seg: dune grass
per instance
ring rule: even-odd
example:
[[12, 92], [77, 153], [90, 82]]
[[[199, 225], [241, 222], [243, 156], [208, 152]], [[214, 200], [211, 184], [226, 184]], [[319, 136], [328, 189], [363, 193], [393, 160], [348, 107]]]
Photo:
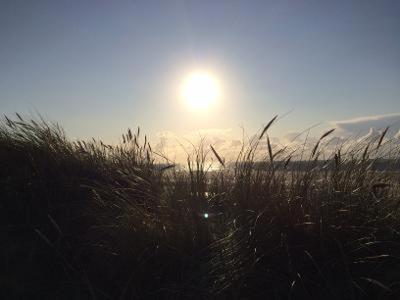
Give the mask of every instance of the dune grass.
[[[399, 148], [385, 137], [387, 129], [376, 140], [339, 145], [328, 155], [323, 148], [333, 131], [326, 132], [310, 150], [272, 147], [268, 133], [276, 117], [248, 145], [243, 146], [235, 162], [227, 163], [215, 147], [202, 143], [188, 158], [186, 169], [177, 168], [170, 162], [159, 164], [160, 156], [152, 150], [147, 138], [129, 130], [119, 146], [106, 145], [100, 141], [69, 141], [60, 126], [43, 121], [26, 121], [18, 115], [14, 120], [4, 117], [0, 130], [0, 221], [1, 227], [0, 268], [0, 291], [2, 298], [101, 299], [185, 298], [280, 299], [394, 299], [400, 296], [400, 206], [399, 173], [392, 166], [399, 163]], [[222, 165], [218, 171], [208, 171], [209, 158]], [[386, 170], [375, 168], [384, 159]]]

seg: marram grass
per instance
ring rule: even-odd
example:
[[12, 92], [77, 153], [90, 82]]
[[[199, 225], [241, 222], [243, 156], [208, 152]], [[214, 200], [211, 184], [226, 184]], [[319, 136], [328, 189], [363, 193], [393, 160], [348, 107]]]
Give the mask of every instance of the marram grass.
[[[309, 151], [288, 146], [277, 149], [270, 144], [269, 129], [277, 118], [272, 119], [260, 134], [242, 148], [234, 162], [226, 162], [213, 145], [201, 144], [188, 158], [186, 168], [179, 168], [169, 161], [160, 165], [160, 154], [154, 152], [147, 140], [140, 132], [127, 131], [119, 146], [107, 145], [100, 141], [69, 141], [60, 126], [43, 121], [26, 121], [18, 115], [15, 119], [4, 118], [0, 130], [0, 242], [0, 297], [6, 299], [34, 298], [39, 299], [143, 299], [147, 298], [176, 299], [186, 298], [205, 299], [387, 299], [400, 297], [399, 147], [385, 137], [387, 129], [375, 140], [339, 145], [330, 154], [323, 150], [333, 131], [326, 132]], [[207, 164], [211, 158], [222, 167], [217, 171], [210, 171]]]

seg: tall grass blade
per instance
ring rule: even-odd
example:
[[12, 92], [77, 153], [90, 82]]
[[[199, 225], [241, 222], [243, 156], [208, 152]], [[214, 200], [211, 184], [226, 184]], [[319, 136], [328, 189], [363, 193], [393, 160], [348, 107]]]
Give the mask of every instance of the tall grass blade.
[[364, 277], [362, 277], [360, 278], [375, 285], [390, 293], [392, 293], [392, 289], [387, 286], [379, 281], [375, 279]]

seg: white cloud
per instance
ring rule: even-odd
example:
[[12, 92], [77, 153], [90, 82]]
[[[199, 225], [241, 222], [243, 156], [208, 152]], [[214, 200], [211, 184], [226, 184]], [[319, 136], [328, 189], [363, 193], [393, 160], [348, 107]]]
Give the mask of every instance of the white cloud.
[[[241, 147], [242, 143], [238, 138], [238, 134], [229, 128], [209, 128], [207, 129], [201, 129], [197, 131], [188, 132], [180, 136], [170, 131], [160, 132], [157, 135], [159, 140], [155, 147], [155, 150], [162, 153], [170, 159], [179, 163], [185, 162], [188, 154], [193, 154], [194, 150], [202, 143], [206, 151], [210, 150], [209, 145], [212, 145], [222, 157], [226, 158], [226, 160], [231, 160], [235, 158]], [[209, 154], [209, 158], [213, 157]]]
[[361, 117], [352, 119], [330, 122], [337, 128], [336, 135], [360, 137], [362, 136], [378, 134], [388, 126], [391, 126], [386, 136], [390, 137], [394, 136], [400, 129], [400, 113], [396, 113], [392, 114], [380, 115]]
[[242, 143], [240, 140], [232, 140], [231, 143], [230, 147], [234, 148], [239, 147], [241, 147]]
[[394, 138], [399, 139], [400, 139], [400, 128], [399, 131], [395, 134]]

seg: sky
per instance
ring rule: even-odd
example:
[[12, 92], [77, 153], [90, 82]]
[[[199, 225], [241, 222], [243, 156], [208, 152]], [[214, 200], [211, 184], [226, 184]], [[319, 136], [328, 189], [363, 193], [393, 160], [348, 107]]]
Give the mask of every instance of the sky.
[[[330, 126], [340, 127], [338, 131], [356, 134], [369, 131], [370, 127], [396, 123], [400, 118], [400, 1], [394, 1], [167, 1], [36, 1], [0, 0], [0, 113], [11, 115], [16, 112], [29, 116], [40, 114], [47, 119], [59, 122], [71, 138], [100, 138], [114, 143], [127, 128], [141, 127], [155, 143], [172, 136], [188, 138], [201, 132], [225, 138], [232, 145], [237, 143], [242, 127], [249, 132], [256, 132], [275, 115], [289, 114], [278, 122], [272, 133], [280, 137], [320, 123], [321, 130]], [[194, 70], [207, 70], [219, 80], [221, 94], [218, 104], [203, 113], [192, 112], [183, 105], [179, 89], [185, 77]]]

